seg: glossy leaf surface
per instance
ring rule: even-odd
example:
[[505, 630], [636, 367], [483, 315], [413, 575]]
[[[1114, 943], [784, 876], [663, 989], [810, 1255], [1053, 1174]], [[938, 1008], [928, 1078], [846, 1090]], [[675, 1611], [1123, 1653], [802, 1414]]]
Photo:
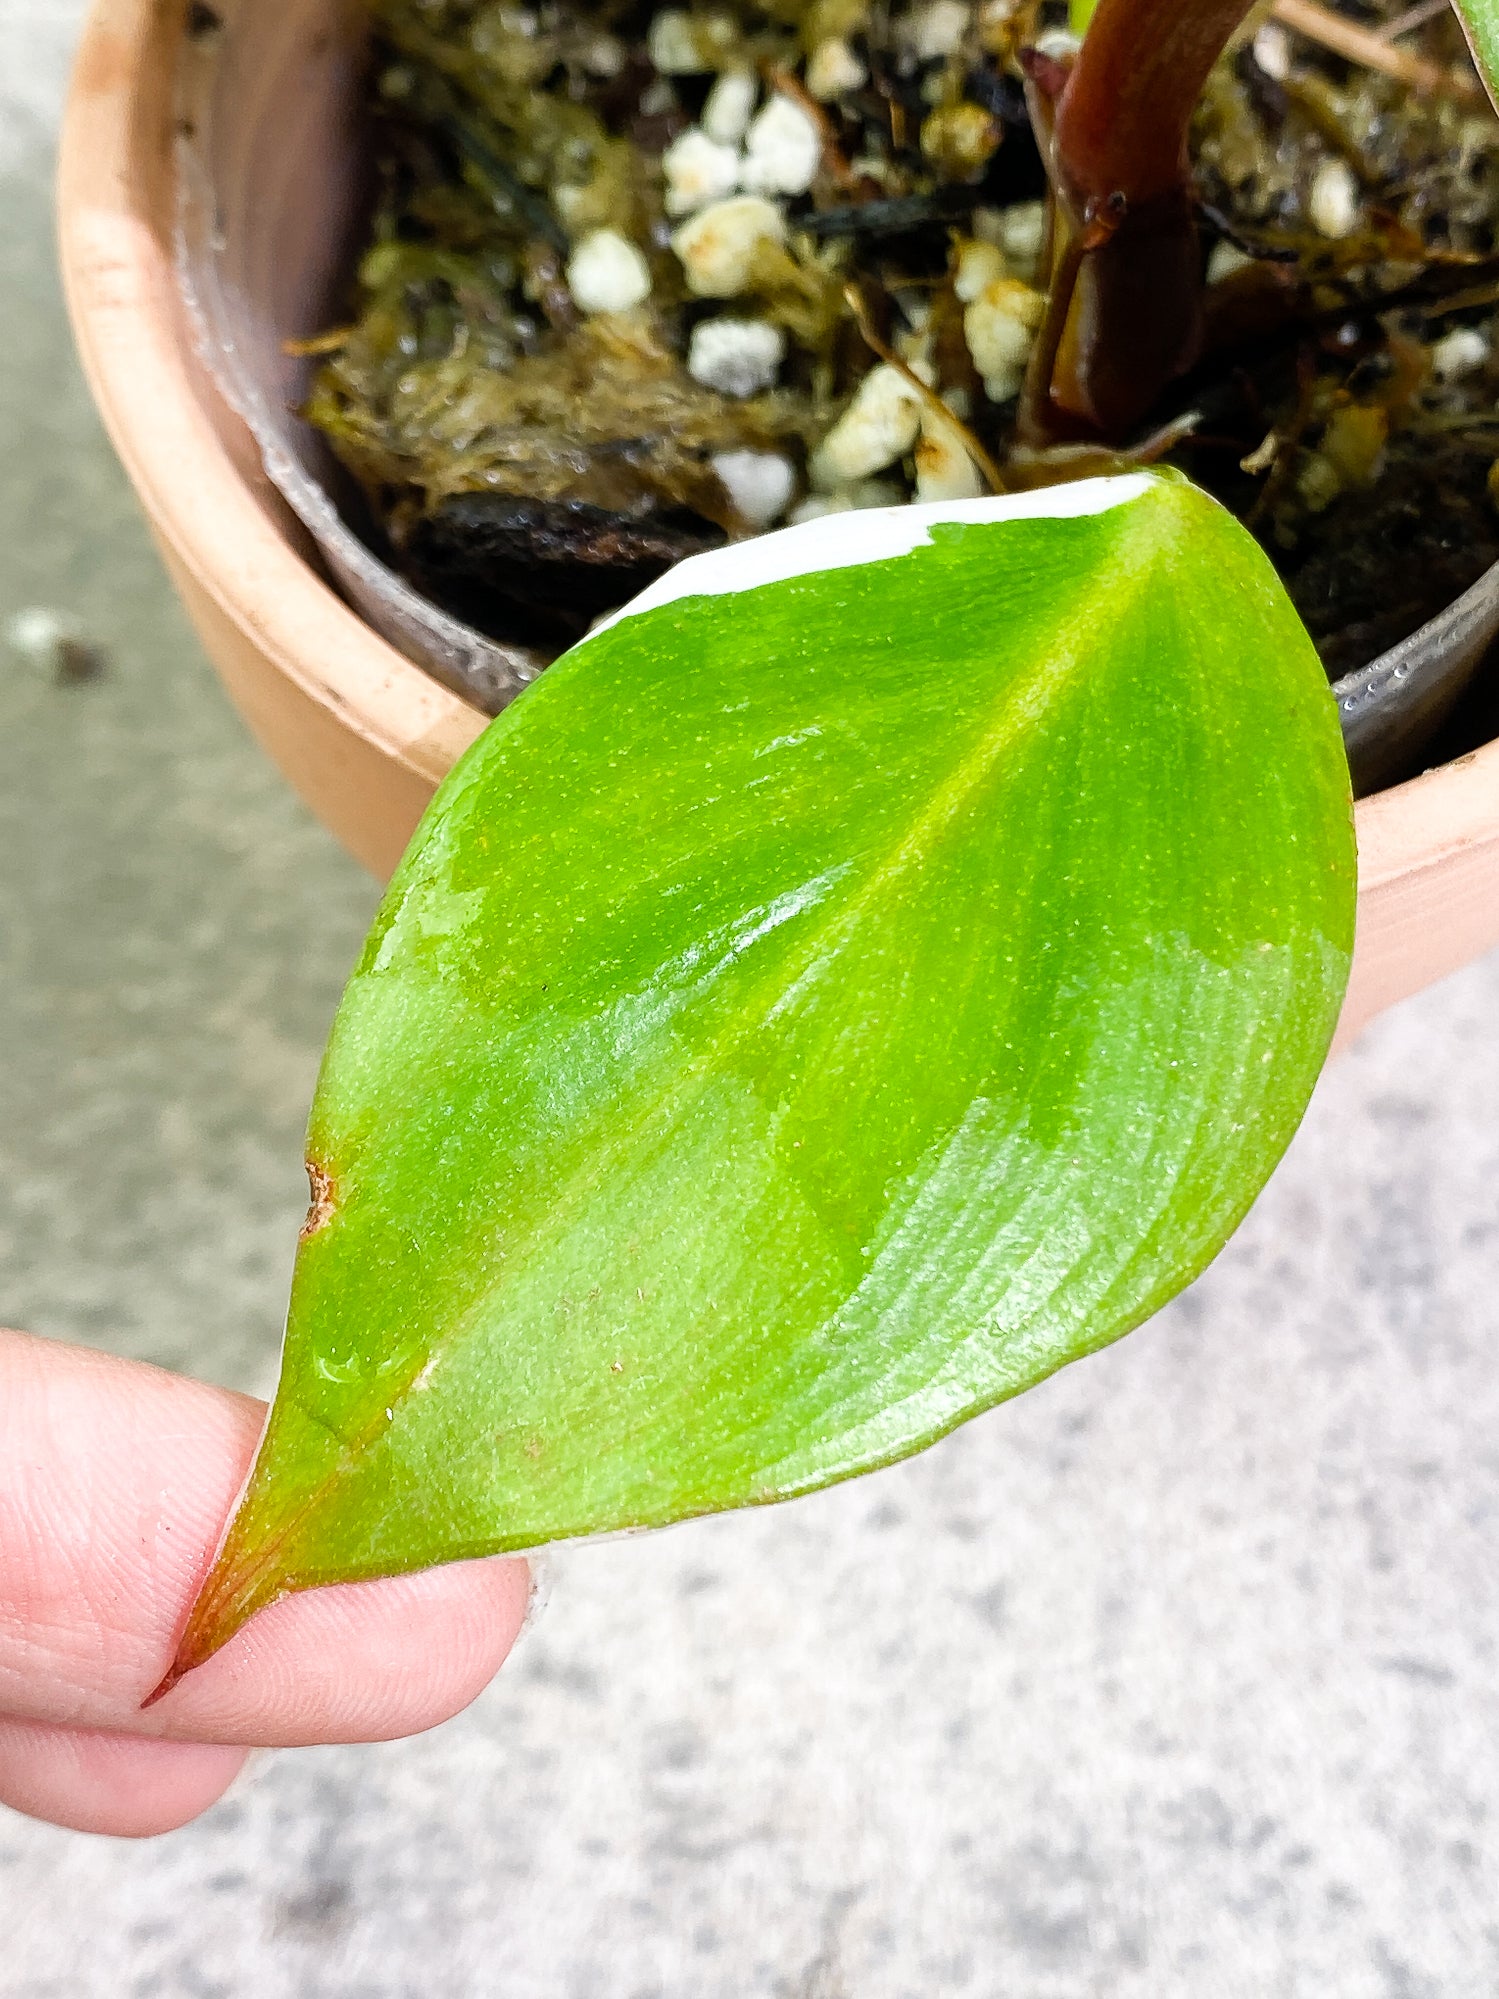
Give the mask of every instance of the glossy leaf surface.
[[250, 1489], [182, 1646], [184, 1670], [285, 1590], [785, 1497], [899, 1458], [1141, 1322], [1204, 1266], [1241, 1218], [1296, 1126], [1329, 1044], [1348, 967], [1356, 886], [1350, 800], [1334, 705], [1315, 654], [1263, 556], [1224, 512], [1178, 479], [1136, 474], [1030, 497], [835, 517], [685, 564], [554, 667], [496, 721], [442, 788], [386, 898], [334, 1026], [310, 1127], [316, 1199], [297, 1265], [282, 1382]]

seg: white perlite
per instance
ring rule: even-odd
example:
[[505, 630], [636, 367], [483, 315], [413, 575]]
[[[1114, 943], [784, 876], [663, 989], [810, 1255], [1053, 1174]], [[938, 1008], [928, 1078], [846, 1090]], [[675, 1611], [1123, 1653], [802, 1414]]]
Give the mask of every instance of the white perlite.
[[690, 17], [680, 10], [664, 10], [652, 20], [648, 33], [647, 48], [651, 63], [661, 75], [692, 74], [701, 67], [697, 44]]
[[916, 479], [916, 499], [918, 503], [979, 498], [985, 489], [979, 469], [964, 446], [957, 424], [945, 421], [928, 406], [922, 411], [921, 436], [915, 451]]
[[1291, 65], [1291, 39], [1286, 28], [1275, 22], [1269, 22], [1258, 29], [1253, 38], [1252, 48], [1255, 61], [1261, 70], [1274, 81], [1283, 82], [1289, 77]]
[[730, 71], [719, 77], [710, 92], [702, 113], [702, 128], [712, 140], [723, 146], [737, 147], [743, 139], [758, 96], [758, 85], [754, 75], [746, 71]]
[[902, 25], [912, 51], [920, 62], [938, 61], [957, 52], [970, 24], [970, 9], [964, 0], [929, 0], [928, 4], [917, 8]]
[[675, 87], [668, 76], [658, 76], [642, 93], [639, 103], [640, 114], [649, 117], [659, 117], [680, 109], [680, 101]]
[[694, 126], [681, 134], [662, 155], [662, 167], [666, 182], [664, 205], [668, 216], [681, 217], [732, 193], [739, 182], [740, 160], [736, 147], [716, 142], [703, 130]]
[[1313, 226], [1325, 239], [1338, 240], [1350, 234], [1359, 219], [1359, 191], [1357, 179], [1347, 162], [1338, 157], [1323, 162], [1314, 175], [1308, 199], [1308, 213]]
[[738, 41], [736, 24], [729, 15], [692, 13], [668, 8], [655, 16], [647, 35], [647, 50], [654, 68], [663, 76], [703, 74], [718, 67]]
[[560, 219], [569, 231], [577, 233], [578, 219], [590, 197], [590, 192], [586, 185], [562, 183], [552, 189], [553, 204]]
[[852, 502], [842, 494], [827, 495], [812, 495], [800, 502], [790, 515], [789, 522], [790, 526], [800, 526], [836, 513], [852, 510]]
[[600, 32], [580, 51], [580, 62], [593, 75], [607, 79], [617, 77], [624, 69], [627, 59], [627, 52], [622, 42], [612, 34]]
[[731, 397], [746, 398], [772, 386], [785, 354], [785, 336], [781, 329], [765, 319], [739, 319], [727, 315], [701, 321], [692, 331], [687, 362], [688, 372], [698, 383]]
[[771, 202], [757, 195], [743, 195], [716, 202], [698, 212], [672, 235], [672, 246], [683, 265], [689, 288], [698, 297], [729, 298], [744, 292], [751, 280], [757, 253], [764, 245], [779, 245], [785, 242], [786, 226], [781, 211]]
[[867, 80], [867, 70], [845, 39], [838, 37], [828, 37], [818, 43], [810, 55], [805, 74], [805, 81], [809, 93], [818, 101], [829, 101], [844, 93], [862, 88]]
[[991, 281], [966, 307], [964, 315], [965, 339], [976, 368], [984, 379], [986, 394], [992, 402], [1003, 403], [1019, 393], [1030, 352], [1044, 313], [1044, 301], [1040, 293], [1014, 279], [1002, 278]]
[[795, 488], [795, 473], [791, 462], [780, 453], [745, 450], [716, 454], [710, 462], [738, 511], [751, 526], [764, 529], [783, 515]]
[[1254, 260], [1226, 239], [1220, 239], [1214, 246], [1209, 256], [1206, 273], [1206, 280], [1209, 285], [1216, 284], [1249, 265]]
[[648, 264], [638, 248], [615, 230], [598, 229], [583, 237], [573, 252], [566, 271], [568, 288], [579, 309], [588, 314], [623, 312], [643, 302], [652, 289]]
[[912, 449], [921, 429], [922, 397], [899, 370], [882, 363], [863, 379], [850, 404], [814, 452], [809, 467], [814, 489], [828, 493], [884, 469]]
[[1491, 351], [1489, 340], [1478, 328], [1460, 327], [1452, 330], [1432, 346], [1431, 355], [1434, 372], [1439, 380], [1451, 381], [1476, 372], [1487, 364]]
[[889, 481], [867, 479], [828, 494], [814, 494], [803, 500], [793, 511], [789, 518], [791, 525], [800, 525], [838, 513], [901, 507], [906, 504], [906, 496], [901, 487]]
[[822, 137], [817, 125], [807, 111], [783, 94], [776, 93], [754, 118], [747, 132], [742, 184], [750, 190], [792, 196], [802, 194], [811, 186], [821, 159]]
[[965, 306], [979, 296], [987, 285], [1007, 277], [1006, 261], [1002, 250], [995, 243], [976, 239], [966, 239], [959, 247], [953, 285], [955, 296]]
[[1045, 205], [1038, 201], [1016, 204], [1002, 210], [980, 209], [975, 211], [973, 225], [975, 237], [998, 247], [1004, 255], [1011, 274], [1031, 282], [1035, 276], [1045, 234]]
[[1038, 53], [1059, 62], [1067, 63], [1077, 56], [1081, 47], [1081, 38], [1066, 28], [1056, 27], [1044, 31], [1036, 38], [1035, 47]]

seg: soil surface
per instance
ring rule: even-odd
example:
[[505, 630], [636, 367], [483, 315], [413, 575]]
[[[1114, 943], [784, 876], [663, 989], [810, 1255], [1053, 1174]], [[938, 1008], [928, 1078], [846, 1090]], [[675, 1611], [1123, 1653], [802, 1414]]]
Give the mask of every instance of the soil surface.
[[[1028, 121], [1021, 52], [1038, 44], [1066, 55], [1065, 15], [1005, 0], [923, 0], [894, 10], [873, 0], [741, 0], [708, 13], [637, 5], [498, 7], [473, 0], [375, 0], [371, 106], [379, 189], [347, 327], [330, 334], [308, 412], [368, 492], [394, 562], [434, 598], [490, 634], [558, 650], [684, 552], [830, 511], [976, 493], [1106, 469], [1096, 453], [1028, 451], [1016, 434], [1016, 396], [1043, 305], [1044, 175]], [[1394, 0], [1344, 0], [1334, 15], [1394, 55], [1355, 61], [1261, 9], [1217, 66], [1199, 109], [1192, 148], [1210, 333], [1202, 362], [1153, 411], [1144, 455], [1165, 454], [1244, 518], [1273, 558], [1334, 679], [1361, 665], [1431, 617], [1499, 558], [1495, 330], [1499, 285], [1499, 130], [1450, 12], [1405, 26]]]

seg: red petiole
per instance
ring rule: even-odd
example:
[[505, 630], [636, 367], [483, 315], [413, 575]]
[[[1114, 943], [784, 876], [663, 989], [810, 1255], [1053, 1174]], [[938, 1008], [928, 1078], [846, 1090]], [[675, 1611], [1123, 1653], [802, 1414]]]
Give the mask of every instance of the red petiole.
[[1078, 54], [1068, 66], [1042, 55], [1029, 64], [1031, 108], [1053, 191], [1050, 303], [1022, 399], [1022, 428], [1033, 442], [1093, 436], [1120, 442], [1146, 418], [1163, 390], [1195, 362], [1202, 343], [1202, 263], [1191, 193], [1188, 141], [1191, 119], [1208, 74], [1254, 0], [1100, 0]]

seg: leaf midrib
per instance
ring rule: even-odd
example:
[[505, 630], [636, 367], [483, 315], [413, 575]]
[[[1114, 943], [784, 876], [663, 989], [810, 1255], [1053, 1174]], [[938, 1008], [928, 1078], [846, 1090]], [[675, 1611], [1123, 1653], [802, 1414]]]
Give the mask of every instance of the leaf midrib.
[[[874, 899], [929, 854], [965, 804], [990, 775], [1000, 756], [1043, 726], [1090, 655], [1101, 656], [1105, 649], [1081, 588], [1085, 608], [1062, 612], [1053, 620], [1047, 644], [1037, 647], [1037, 664], [1009, 683], [990, 722], [913, 822], [870, 867], [847, 902], [822, 905], [799, 941], [791, 962], [767, 961], [758, 994], [774, 983], [780, 990], [769, 1009], [773, 1019], [822, 957], [844, 946]], [[680, 1068], [630, 1118], [627, 1130], [604, 1144], [547, 1204], [540, 1229], [528, 1234], [516, 1270], [573, 1226], [578, 1206], [605, 1173], [640, 1149], [640, 1136], [670, 1105], [678, 1116], [727, 1063], [762, 1012], [753, 988], [738, 1010], [738, 1024]], [[378, 1440], [393, 1434], [420, 1378], [425, 1385], [474, 1336], [493, 1291], [482, 1290], [446, 1338], [420, 1351], [403, 1380], [387, 1383], [372, 1399], [370, 1419], [352, 1439], [342, 1438], [338, 1458], [262, 1545], [256, 1562], [245, 1574], [242, 1587], [253, 1588], [310, 1516], [320, 1511]], [[1121, 532], [1101, 561], [1110, 562], [1112, 627], [1123, 625], [1150, 576], [1153, 546], [1124, 561], [1130, 538]], [[315, 1413], [298, 1403], [303, 1415], [316, 1422]]]

